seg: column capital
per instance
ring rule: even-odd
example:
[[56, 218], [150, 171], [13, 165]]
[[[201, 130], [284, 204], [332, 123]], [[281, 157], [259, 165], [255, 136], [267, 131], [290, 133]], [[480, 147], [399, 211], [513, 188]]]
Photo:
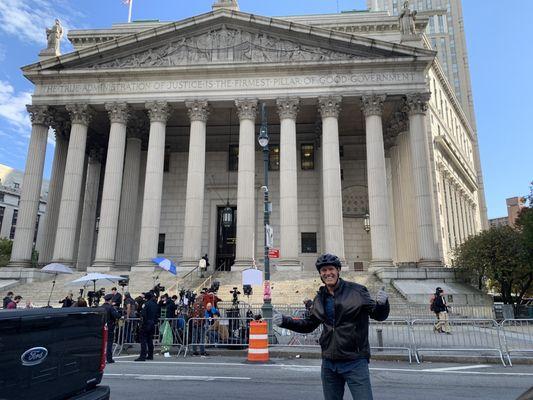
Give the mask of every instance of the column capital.
[[145, 107], [149, 116], [150, 122], [161, 122], [166, 124], [170, 113], [170, 107], [166, 101], [154, 101], [145, 103]]
[[188, 114], [191, 122], [194, 121], [198, 121], [207, 122], [209, 114], [209, 104], [207, 100], [192, 100], [184, 102], [188, 110]]
[[107, 110], [109, 117], [111, 123], [119, 123], [126, 124], [130, 116], [131, 112], [130, 108], [128, 104], [124, 102], [113, 102], [111, 103], [105, 103], [105, 109]]
[[428, 107], [428, 103], [431, 97], [431, 93], [417, 93], [411, 94], [406, 95], [405, 100], [406, 111], [411, 115], [418, 114], [426, 114]]
[[383, 107], [386, 96], [385, 94], [369, 94], [367, 95], [363, 95], [361, 99], [362, 103], [362, 108], [365, 118], [372, 115], [381, 116], [383, 112]]
[[67, 115], [58, 112], [54, 112], [51, 122], [51, 126], [55, 133], [56, 139], [61, 138], [67, 140], [70, 134], [71, 126], [71, 122]]
[[299, 111], [300, 97], [285, 97], [283, 98], [277, 98], [276, 103], [280, 120], [283, 119], [291, 119], [296, 120]]
[[87, 104], [67, 104], [65, 107], [68, 112], [69, 112], [72, 123], [82, 124], [83, 125], [88, 126], [94, 114], [93, 109]]
[[30, 115], [30, 118], [33, 125], [42, 125], [49, 126], [51, 123], [52, 111], [49, 106], [39, 105], [26, 105], [27, 110]]
[[234, 101], [236, 106], [239, 118], [241, 120], [249, 119], [250, 120], [255, 121], [257, 113], [257, 107], [258, 103], [257, 99], [238, 99]]
[[319, 106], [319, 110], [322, 117], [323, 118], [331, 117], [338, 118], [341, 110], [342, 96], [325, 96], [318, 98]]

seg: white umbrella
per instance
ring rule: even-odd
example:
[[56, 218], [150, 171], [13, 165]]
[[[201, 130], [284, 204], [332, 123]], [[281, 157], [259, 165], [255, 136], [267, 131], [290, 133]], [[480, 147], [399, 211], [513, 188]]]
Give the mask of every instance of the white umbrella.
[[96, 283], [102, 281], [117, 282], [120, 280], [124, 279], [124, 277], [99, 273], [88, 273], [88, 274], [77, 279], [68, 284], [81, 284], [86, 285], [87, 283], [92, 281], [94, 286], [94, 290], [96, 291]]
[[51, 290], [48, 301], [47, 306], [48, 308], [50, 305], [50, 300], [55, 286], [56, 280], [58, 274], [73, 274], [73, 273], [72, 269], [65, 265], [57, 263], [51, 263], [42, 268], [41, 271], [42, 272], [50, 274], [54, 274], [53, 284]]

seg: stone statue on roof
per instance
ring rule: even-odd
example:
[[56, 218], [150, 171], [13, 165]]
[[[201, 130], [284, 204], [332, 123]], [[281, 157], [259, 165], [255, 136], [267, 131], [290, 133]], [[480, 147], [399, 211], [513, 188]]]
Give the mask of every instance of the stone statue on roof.
[[47, 42], [47, 47], [40, 52], [39, 55], [44, 57], [51, 56], [57, 56], [61, 55], [60, 48], [60, 42], [63, 36], [63, 29], [59, 19], [56, 19], [54, 25], [50, 28], [46, 28]]
[[239, 8], [237, 0], [217, 0], [212, 6], [213, 11], [214, 10], [223, 9], [223, 8], [232, 10], [239, 11]]
[[415, 22], [417, 11], [415, 10], [412, 11], [409, 7], [409, 0], [405, 0], [403, 6], [403, 7], [399, 16], [399, 21], [400, 31], [402, 35], [406, 35], [411, 36], [416, 35]]

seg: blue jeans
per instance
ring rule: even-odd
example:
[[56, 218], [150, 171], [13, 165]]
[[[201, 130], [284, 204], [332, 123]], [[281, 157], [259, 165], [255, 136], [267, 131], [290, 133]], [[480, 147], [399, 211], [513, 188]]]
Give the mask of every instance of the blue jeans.
[[337, 362], [329, 360], [323, 360], [321, 372], [323, 391], [325, 400], [342, 400], [344, 395], [345, 387], [346, 383], [354, 400], [371, 400], [373, 399], [367, 358], [353, 361], [345, 362]]

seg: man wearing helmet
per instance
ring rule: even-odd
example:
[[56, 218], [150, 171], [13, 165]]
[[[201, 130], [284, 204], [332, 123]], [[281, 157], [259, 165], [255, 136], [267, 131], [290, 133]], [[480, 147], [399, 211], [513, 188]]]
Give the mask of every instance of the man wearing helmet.
[[321, 375], [324, 396], [326, 400], [342, 400], [346, 383], [354, 399], [361, 400], [372, 400], [372, 393], [368, 365], [370, 354], [370, 348], [368, 340], [369, 317], [382, 322], [388, 317], [390, 309], [387, 295], [382, 289], [377, 293], [376, 301], [372, 299], [366, 287], [353, 282], [345, 281], [339, 277], [341, 266], [341, 262], [337, 256], [330, 254], [324, 254], [318, 258], [315, 265], [324, 284], [320, 289], [313, 302], [311, 313], [303, 319], [295, 319], [275, 312], [273, 319], [275, 325], [301, 333], [309, 333], [313, 331], [322, 323], [323, 331], [319, 341], [322, 349], [322, 361]]

